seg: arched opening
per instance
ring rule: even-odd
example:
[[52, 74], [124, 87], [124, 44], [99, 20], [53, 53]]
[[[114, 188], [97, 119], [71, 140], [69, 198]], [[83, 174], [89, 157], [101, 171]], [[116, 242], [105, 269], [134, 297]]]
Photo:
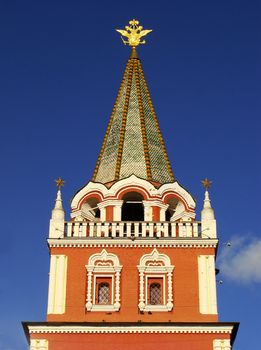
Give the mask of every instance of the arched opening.
[[123, 196], [122, 214], [122, 221], [144, 221], [144, 207], [142, 202], [144, 197], [140, 194], [136, 192], [129, 192]]
[[95, 221], [99, 221], [100, 219], [100, 210], [98, 207], [99, 200], [98, 199], [93, 197], [94, 198], [88, 198], [84, 204], [83, 204], [81, 209], [82, 211], [82, 216], [88, 220]]
[[166, 211], [165, 216], [165, 220], [168, 221], [173, 221], [173, 217], [175, 213], [178, 202], [178, 199], [175, 197], [171, 197], [167, 200], [166, 204], [170, 205], [169, 206], [167, 210]]

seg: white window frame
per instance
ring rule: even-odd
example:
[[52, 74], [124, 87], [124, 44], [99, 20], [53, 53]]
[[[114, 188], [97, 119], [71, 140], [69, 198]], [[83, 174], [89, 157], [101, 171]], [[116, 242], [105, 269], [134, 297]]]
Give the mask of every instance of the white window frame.
[[[120, 275], [122, 268], [119, 262], [118, 258], [115, 254], [109, 253], [104, 249], [100, 253], [94, 254], [90, 256], [88, 263], [86, 266], [87, 274], [87, 290], [86, 307], [87, 311], [103, 311], [108, 312], [119, 311], [121, 305], [120, 302]], [[112, 304], [104, 305], [99, 304], [95, 304], [96, 288], [96, 277], [112, 277], [112, 291], [111, 289], [112, 296]]]
[[[150, 254], [146, 254], [141, 257], [139, 265], [137, 266], [139, 273], [139, 302], [138, 306], [140, 311], [145, 312], [154, 312], [152, 311], [167, 312], [173, 310], [173, 295], [172, 278], [174, 267], [171, 263], [170, 258], [164, 254], [160, 254], [155, 248]], [[148, 278], [156, 278], [159, 277], [163, 277], [163, 299], [164, 303], [161, 305], [152, 305], [148, 304]]]

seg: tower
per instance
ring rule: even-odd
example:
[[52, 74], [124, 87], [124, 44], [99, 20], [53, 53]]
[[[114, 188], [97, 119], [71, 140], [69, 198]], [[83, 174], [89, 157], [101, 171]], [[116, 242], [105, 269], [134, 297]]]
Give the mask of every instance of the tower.
[[50, 222], [48, 244], [50, 252], [50, 269], [47, 318], [46, 322], [24, 322], [24, 328], [32, 350], [111, 349], [134, 349], [151, 350], [160, 348], [186, 350], [230, 350], [238, 328], [236, 323], [218, 322], [216, 293], [215, 260], [218, 242], [214, 212], [211, 206], [208, 189], [211, 182], [204, 180], [205, 198], [200, 221], [196, 220], [194, 199], [174, 178], [136, 47], [146, 42], [141, 38], [151, 31], [143, 29], [137, 20], [131, 20], [124, 30], [116, 30], [128, 39], [123, 42], [131, 46], [131, 51], [98, 158], [92, 180], [75, 194], [71, 202], [71, 218], [66, 222], [61, 197], [62, 178], [57, 180], [58, 192]]

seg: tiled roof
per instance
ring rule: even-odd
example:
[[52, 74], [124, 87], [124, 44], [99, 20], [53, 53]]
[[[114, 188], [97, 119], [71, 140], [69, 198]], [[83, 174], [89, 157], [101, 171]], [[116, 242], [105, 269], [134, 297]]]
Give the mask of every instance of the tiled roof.
[[173, 182], [174, 178], [156, 116], [145, 79], [141, 63], [135, 51], [133, 51], [127, 63], [120, 88], [113, 109], [97, 162], [92, 181], [104, 183], [112, 182], [129, 176], [133, 174], [149, 181], [154, 181], [161, 184], [166, 183]]

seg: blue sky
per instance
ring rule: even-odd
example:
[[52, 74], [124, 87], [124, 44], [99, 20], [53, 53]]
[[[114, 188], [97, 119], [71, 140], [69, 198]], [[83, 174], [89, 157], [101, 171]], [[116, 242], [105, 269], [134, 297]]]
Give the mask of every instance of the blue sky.
[[[139, 53], [176, 178], [197, 200], [197, 212], [201, 211], [203, 196], [200, 180], [207, 176], [212, 180], [211, 197], [217, 220], [220, 243], [218, 262], [221, 272], [218, 278], [224, 281], [218, 285], [219, 314], [222, 321], [240, 321], [241, 325], [235, 345], [236, 350], [255, 349], [260, 342], [261, 283], [260, 180], [260, 98], [261, 88], [260, 49], [261, 29], [260, 20], [261, 6], [259, 1], [224, 0], [150, 1], [79, 1], [18, 1], [8, 0], [0, 3], [0, 93], [1, 211], [2, 215], [0, 257], [0, 350], [23, 350], [27, 348], [20, 320], [45, 320], [47, 297], [49, 260], [46, 240], [50, 215], [55, 196], [54, 178], [61, 176], [67, 181], [63, 191], [64, 204], [69, 217], [69, 201], [73, 194], [91, 178], [107, 123], [130, 49], [123, 46], [119, 36], [113, 29], [125, 27], [129, 19], [138, 18], [146, 28], [155, 30], [147, 37], [147, 45], [140, 48]], [[232, 245], [229, 249], [223, 244], [231, 240]]]

